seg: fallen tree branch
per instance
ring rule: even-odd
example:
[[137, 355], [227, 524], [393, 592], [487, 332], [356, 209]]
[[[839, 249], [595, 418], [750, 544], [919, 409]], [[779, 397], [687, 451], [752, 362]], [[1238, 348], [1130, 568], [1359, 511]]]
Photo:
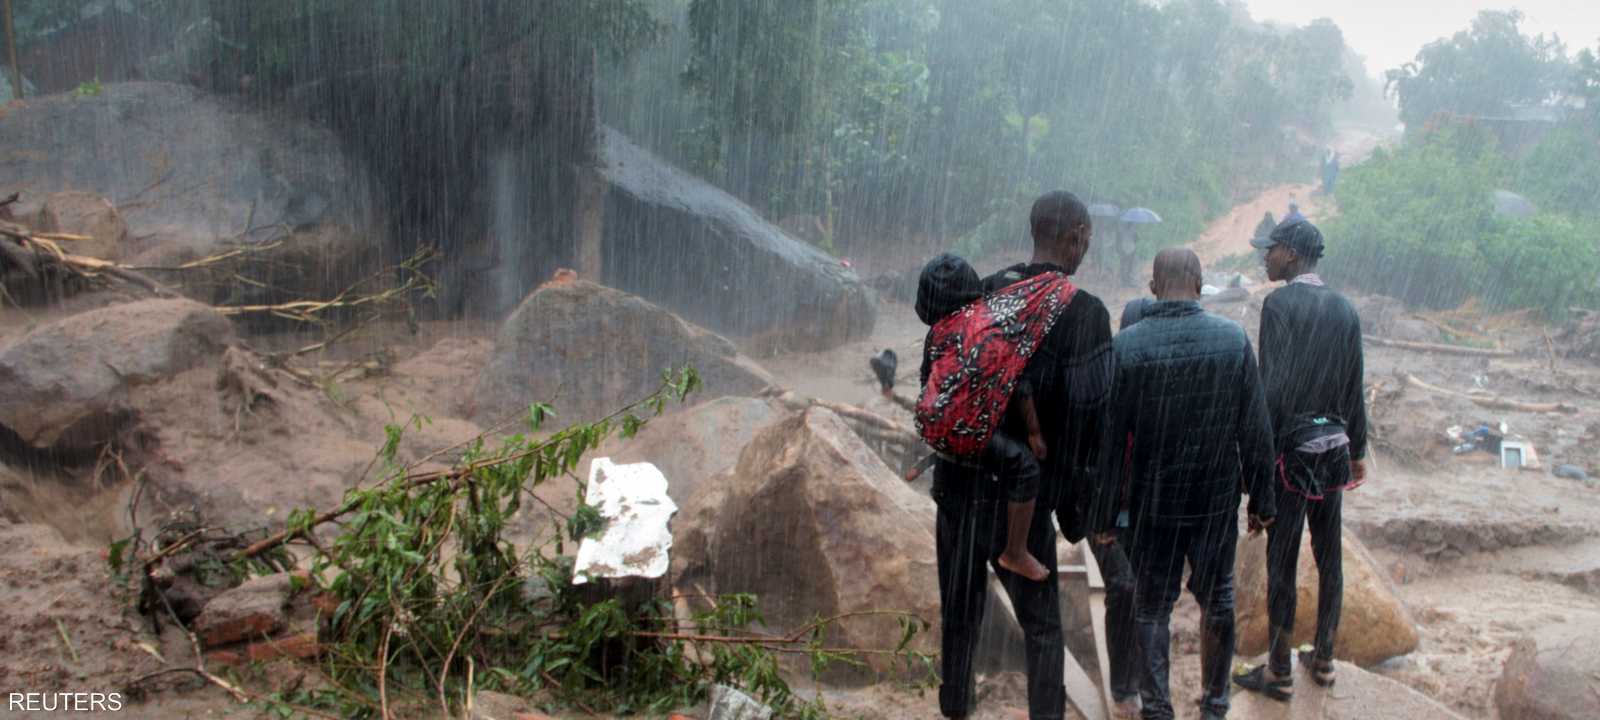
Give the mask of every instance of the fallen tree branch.
[[870, 429], [867, 434], [873, 435], [872, 439], [901, 443], [914, 447], [921, 441], [919, 436], [890, 419], [856, 406], [814, 398], [802, 398], [791, 391], [774, 388], [769, 388], [758, 395], [775, 399], [791, 409], [802, 411], [810, 407], [821, 407], [831, 411], [848, 421], [856, 422]]
[[1424, 352], [1484, 357], [1512, 357], [1516, 355], [1515, 351], [1498, 349], [1489, 349], [1421, 342], [1396, 340], [1370, 335], [1363, 335], [1364, 340], [1369, 343], [1381, 346]]
[[115, 278], [144, 288], [157, 296], [168, 297], [177, 295], [173, 290], [131, 268], [96, 258], [65, 253], [56, 243], [55, 239], [80, 240], [89, 238], [72, 235], [35, 233], [24, 227], [7, 223], [0, 223], [0, 250], [6, 259], [19, 266], [31, 277], [37, 277], [39, 268], [49, 265], [61, 268], [66, 274], [86, 279], [96, 279], [103, 275]]
[[1403, 378], [1408, 386], [1447, 396], [1465, 399], [1485, 408], [1517, 412], [1544, 413], [1578, 413], [1580, 408], [1566, 403], [1534, 403], [1512, 400], [1483, 393], [1471, 393], [1452, 390], [1428, 384], [1410, 373], [1403, 373]]

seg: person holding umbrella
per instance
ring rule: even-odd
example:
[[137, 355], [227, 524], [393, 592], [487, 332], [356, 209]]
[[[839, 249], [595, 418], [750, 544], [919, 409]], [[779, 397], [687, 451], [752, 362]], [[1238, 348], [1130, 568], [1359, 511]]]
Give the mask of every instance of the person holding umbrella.
[[1152, 210], [1140, 206], [1123, 212], [1119, 219], [1119, 240], [1117, 246], [1120, 262], [1120, 278], [1122, 286], [1127, 287], [1136, 285], [1133, 274], [1137, 264], [1137, 254], [1138, 238], [1136, 226], [1143, 224], [1153, 224], [1162, 222], [1160, 216]]

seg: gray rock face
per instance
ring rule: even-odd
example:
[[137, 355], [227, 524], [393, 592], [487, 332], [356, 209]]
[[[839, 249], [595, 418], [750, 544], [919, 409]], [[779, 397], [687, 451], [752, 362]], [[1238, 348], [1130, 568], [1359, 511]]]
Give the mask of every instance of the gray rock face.
[[729, 194], [664, 162], [611, 129], [601, 130], [602, 173], [611, 186], [605, 201], [604, 244], [605, 280], [609, 284], [649, 298], [712, 330], [734, 336], [760, 336], [789, 349], [822, 350], [870, 333], [877, 316], [873, 294], [849, 268], [815, 248], [792, 237]]
[[[326, 223], [365, 226], [357, 216], [366, 206], [365, 187], [330, 132], [286, 118], [259, 115], [185, 85], [145, 82], [106, 84], [100, 94], [86, 97], [68, 93], [34, 98], [8, 110], [0, 137], [0, 160], [8, 170], [0, 181], [0, 195], [21, 190], [25, 202], [40, 200], [51, 191], [84, 190], [106, 198], [124, 214], [132, 237], [184, 243], [206, 252], [219, 240], [237, 237], [248, 229]], [[125, 258], [143, 248], [125, 248]]]
[[197, 366], [218, 353], [233, 339], [233, 328], [225, 318], [203, 305], [179, 298], [141, 301], [84, 312], [37, 328], [0, 350], [0, 424], [17, 433], [24, 441], [42, 449], [61, 443], [78, 448], [108, 440], [118, 424], [116, 417], [125, 410], [124, 401], [129, 387], [155, 382]]
[[500, 419], [524, 412], [532, 401], [552, 402], [563, 423], [597, 419], [647, 395], [658, 387], [663, 369], [690, 364], [698, 371], [704, 383], [698, 399], [753, 394], [775, 382], [765, 370], [739, 354], [730, 342], [636, 296], [588, 282], [577, 281], [546, 286], [532, 293], [504, 322], [487, 365], [478, 378], [473, 394], [473, 414], [477, 419]]

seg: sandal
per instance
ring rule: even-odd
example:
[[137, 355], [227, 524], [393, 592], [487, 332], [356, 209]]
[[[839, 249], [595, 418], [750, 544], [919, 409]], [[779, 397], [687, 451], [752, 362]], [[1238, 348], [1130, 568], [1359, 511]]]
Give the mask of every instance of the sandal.
[[1310, 672], [1312, 680], [1318, 685], [1325, 688], [1332, 687], [1336, 680], [1334, 663], [1330, 660], [1323, 660], [1316, 658], [1311, 652], [1301, 651], [1299, 655], [1300, 664]]
[[1232, 678], [1234, 683], [1244, 689], [1260, 693], [1271, 699], [1281, 702], [1288, 702], [1292, 700], [1293, 694], [1293, 678], [1269, 679], [1267, 667], [1264, 663], [1255, 667], [1244, 673], [1235, 674]]

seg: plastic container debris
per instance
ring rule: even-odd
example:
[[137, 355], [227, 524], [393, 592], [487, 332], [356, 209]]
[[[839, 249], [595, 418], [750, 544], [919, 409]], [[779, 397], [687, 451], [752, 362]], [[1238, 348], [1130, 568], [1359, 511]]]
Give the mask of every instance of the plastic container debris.
[[737, 689], [722, 685], [714, 685], [710, 693], [711, 701], [709, 720], [770, 720], [774, 711]]
[[1570, 464], [1561, 464], [1554, 467], [1553, 474], [1557, 477], [1578, 480], [1587, 480], [1588, 476], [1584, 469]]
[[619, 465], [612, 463], [609, 458], [597, 458], [592, 462], [585, 500], [596, 508], [604, 521], [602, 534], [585, 538], [579, 546], [574, 569], [573, 585], [582, 585], [591, 579], [639, 577], [649, 579], [662, 577], [668, 570], [672, 536], [667, 524], [678, 509], [667, 493], [668, 483], [661, 471], [649, 463]]

